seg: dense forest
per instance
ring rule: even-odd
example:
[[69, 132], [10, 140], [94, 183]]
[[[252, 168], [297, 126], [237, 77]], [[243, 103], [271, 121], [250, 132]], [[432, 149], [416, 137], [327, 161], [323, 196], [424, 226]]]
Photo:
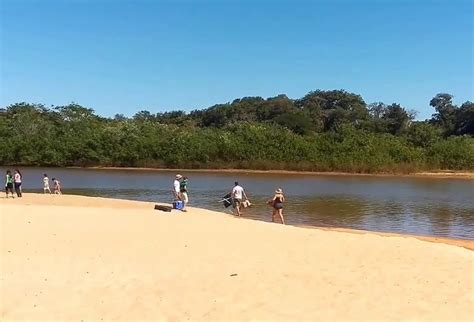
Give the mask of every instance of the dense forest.
[[118, 114], [112, 118], [99, 117], [92, 109], [75, 104], [48, 108], [39, 104], [18, 103], [0, 109], [0, 164], [24, 166], [117, 166], [142, 167], [275, 169], [318, 171], [377, 172], [408, 172], [439, 169], [474, 169], [474, 103], [468, 101], [460, 106], [454, 105], [452, 96], [444, 93], [436, 95], [429, 103], [433, 110], [432, 119], [415, 122], [415, 114], [399, 104], [366, 103], [360, 95], [340, 90], [325, 91], [316, 90], [299, 99], [290, 99], [285, 94], [265, 99], [260, 97], [243, 97], [230, 103], [214, 105], [206, 109], [189, 112], [177, 111], [154, 114], [148, 111], [140, 111], [130, 118]]

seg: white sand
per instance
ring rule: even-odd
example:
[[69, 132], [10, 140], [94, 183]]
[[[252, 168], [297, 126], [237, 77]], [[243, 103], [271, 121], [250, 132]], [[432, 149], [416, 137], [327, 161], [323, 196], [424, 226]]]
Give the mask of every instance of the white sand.
[[168, 213], [152, 210], [152, 204], [75, 196], [49, 196], [26, 194], [24, 198], [12, 200], [0, 199], [1, 266], [0, 320], [163, 320], [172, 321], [195, 320], [309, 320], [467, 320], [474, 316], [474, 252], [460, 247], [408, 238], [307, 229], [234, 218], [220, 213], [190, 208], [187, 213], [176, 212]]

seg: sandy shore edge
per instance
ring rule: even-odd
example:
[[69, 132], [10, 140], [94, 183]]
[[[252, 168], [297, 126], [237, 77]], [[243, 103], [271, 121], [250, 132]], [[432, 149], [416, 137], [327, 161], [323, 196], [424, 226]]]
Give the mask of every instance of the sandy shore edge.
[[[424, 241], [462, 247], [474, 252], [474, 240], [450, 238], [446, 237], [428, 236], [396, 233], [354, 229], [337, 227], [311, 226], [307, 225], [288, 225], [290, 226], [305, 229], [310, 229], [355, 234], [371, 234], [384, 237], [392, 237], [413, 238]], [[98, 207], [98, 200], [100, 203], [100, 207], [109, 208], [125, 208], [152, 209], [155, 204], [165, 205], [170, 206], [170, 204], [124, 199], [97, 197], [77, 195], [65, 195], [79, 198], [82, 200], [81, 207]], [[39, 199], [44, 194], [34, 193], [27, 193], [35, 198], [34, 205], [39, 206], [55, 206], [76, 207], [77, 205], [70, 204], [67, 202], [61, 202], [61, 196], [56, 196], [52, 204], [50, 200], [44, 199]], [[233, 218], [232, 214], [196, 207], [188, 207], [192, 211], [203, 211], [210, 212]], [[244, 217], [245, 216], [237, 219], [256, 221], [261, 222], [257, 220]]]
[[70, 169], [88, 169], [105, 170], [128, 171], [143, 171], [172, 172], [218, 173], [267, 174], [277, 174], [300, 175], [325, 176], [350, 176], [373, 177], [396, 177], [419, 178], [428, 178], [441, 179], [446, 178], [467, 179], [474, 180], [474, 171], [460, 171], [444, 170], [428, 172], [421, 172], [405, 174], [401, 173], [361, 173], [341, 172], [301, 171], [279, 170], [262, 170], [240, 169], [190, 169], [178, 168], [174, 169], [166, 168], [152, 168], [142, 167], [138, 168], [132, 167], [66, 167]]
[[352, 229], [347, 228], [333, 227], [323, 227], [319, 226], [315, 227], [311, 226], [296, 226], [301, 228], [316, 229], [348, 233], [355, 234], [374, 234], [378, 236], [388, 237], [392, 237], [413, 238], [420, 240], [434, 243], [438, 243], [461, 247], [465, 248], [469, 250], [474, 251], [474, 240], [462, 239], [458, 239], [445, 237], [427, 236], [418, 235], [404, 234], [384, 232]]

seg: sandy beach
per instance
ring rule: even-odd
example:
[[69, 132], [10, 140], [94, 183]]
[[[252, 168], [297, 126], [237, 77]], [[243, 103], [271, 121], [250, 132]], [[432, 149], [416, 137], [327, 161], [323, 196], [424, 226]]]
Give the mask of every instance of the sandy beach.
[[407, 237], [301, 228], [235, 218], [221, 213], [194, 208], [185, 213], [177, 211], [169, 213], [153, 210], [152, 203], [64, 195], [60, 196], [26, 194], [22, 199], [0, 199], [0, 320], [56, 320], [61, 321], [114, 320], [118, 321], [135, 320], [191, 321], [200, 320], [240, 321], [345, 320], [403, 320], [417, 321], [448, 320], [470, 320], [474, 314], [474, 252], [466, 248]]

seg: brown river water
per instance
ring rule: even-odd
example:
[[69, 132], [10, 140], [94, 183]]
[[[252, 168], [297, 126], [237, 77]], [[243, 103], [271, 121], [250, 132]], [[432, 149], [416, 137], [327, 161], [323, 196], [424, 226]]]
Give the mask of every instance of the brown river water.
[[[449, 178], [423, 178], [401, 177], [353, 176], [349, 175], [340, 176], [296, 174], [271, 174], [212, 172], [184, 172], [189, 178], [189, 186], [190, 206], [199, 207], [230, 213], [219, 200], [232, 189], [234, 181], [239, 181], [246, 191], [254, 206], [244, 210], [244, 217], [266, 221], [271, 221], [271, 209], [266, 205], [266, 201], [273, 196], [275, 189], [280, 187], [284, 190], [287, 201], [285, 205], [284, 213], [287, 224], [324, 227], [338, 227], [374, 231], [468, 239], [474, 240], [474, 180]], [[50, 179], [55, 176], [61, 180], [64, 194], [72, 194], [168, 203], [172, 202], [171, 189], [175, 172], [162, 171], [109, 170], [48, 168], [22, 168], [24, 192], [42, 192], [42, 173], [47, 173]], [[5, 173], [5, 167], [0, 167], [0, 172]]]

